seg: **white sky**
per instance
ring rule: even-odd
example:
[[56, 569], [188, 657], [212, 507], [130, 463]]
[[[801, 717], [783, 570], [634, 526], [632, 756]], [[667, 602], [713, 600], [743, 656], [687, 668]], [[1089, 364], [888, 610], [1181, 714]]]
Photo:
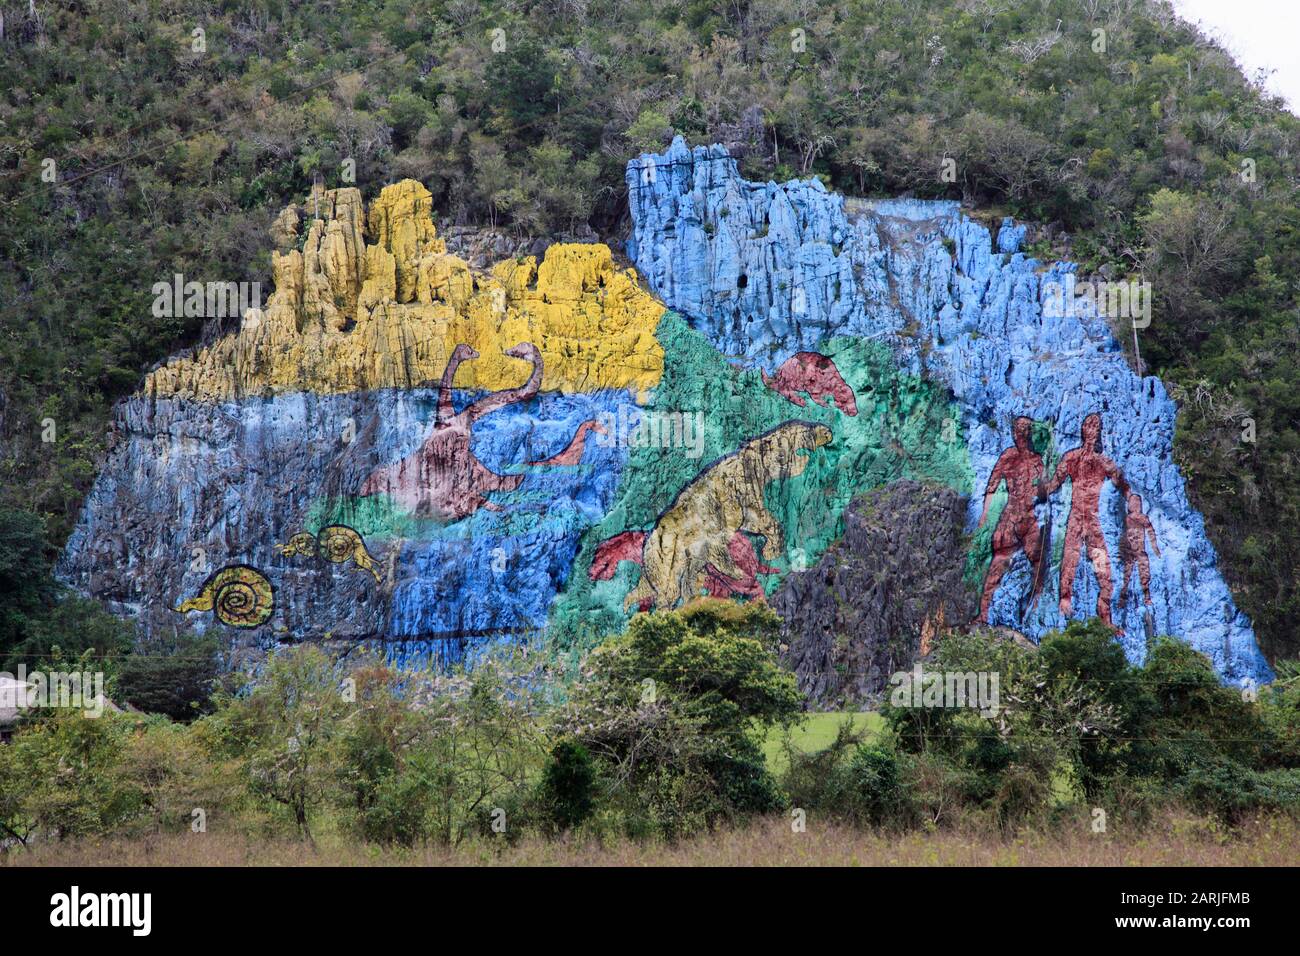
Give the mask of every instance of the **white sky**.
[[1171, 0], [1182, 19], [1200, 24], [1202, 31], [1217, 38], [1237, 59], [1249, 78], [1261, 67], [1276, 71], [1268, 83], [1269, 90], [1286, 98], [1292, 112], [1300, 112], [1300, 0]]

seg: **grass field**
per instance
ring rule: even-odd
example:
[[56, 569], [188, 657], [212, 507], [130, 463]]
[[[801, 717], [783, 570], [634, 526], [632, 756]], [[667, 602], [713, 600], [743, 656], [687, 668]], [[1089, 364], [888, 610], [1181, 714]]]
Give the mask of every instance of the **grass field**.
[[856, 829], [810, 815], [806, 832], [792, 833], [789, 817], [781, 815], [757, 819], [747, 826], [721, 829], [671, 844], [623, 840], [527, 838], [516, 844], [473, 842], [454, 849], [431, 846], [406, 850], [354, 843], [341, 838], [323, 838], [316, 847], [301, 841], [220, 832], [141, 836], [133, 839], [81, 840], [48, 843], [0, 856], [0, 866], [85, 865], [148, 866], [745, 866], [1187, 866], [1297, 866], [1300, 862], [1294, 848], [1300, 843], [1300, 822], [1286, 818], [1261, 818], [1230, 832], [1204, 819], [1173, 814], [1142, 831], [1094, 834], [1087, 813], [1063, 820], [1049, 832], [1027, 832], [1013, 836], [955, 831], [893, 833]]
[[[847, 720], [851, 721], [854, 732], [865, 731], [868, 740], [883, 727], [883, 721], [879, 714], [874, 712], [830, 712], [807, 714], [802, 722], [790, 729], [790, 743], [802, 752], [812, 752], [823, 749], [833, 742], [836, 736], [839, 726]], [[776, 774], [785, 769], [787, 763], [783, 742], [785, 731], [775, 727], [764, 743], [764, 754], [769, 768]]]

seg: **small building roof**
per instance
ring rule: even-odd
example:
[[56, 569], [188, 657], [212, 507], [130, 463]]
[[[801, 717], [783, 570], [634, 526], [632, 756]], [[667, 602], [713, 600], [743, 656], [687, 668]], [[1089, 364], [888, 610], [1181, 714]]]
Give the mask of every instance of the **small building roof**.
[[26, 696], [32, 689], [29, 684], [19, 681], [8, 675], [0, 675], [0, 729], [9, 730], [17, 721], [20, 711], [19, 703], [26, 704]]

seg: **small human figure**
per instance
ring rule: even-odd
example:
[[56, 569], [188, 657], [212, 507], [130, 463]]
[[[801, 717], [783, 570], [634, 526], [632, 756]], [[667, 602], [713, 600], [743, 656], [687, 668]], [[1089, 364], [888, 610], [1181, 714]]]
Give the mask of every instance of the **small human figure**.
[[[985, 490], [983, 511], [978, 525], [982, 527], [987, 518], [991, 500], [1003, 480], [1007, 485], [1007, 500], [993, 532], [992, 543], [992, 559], [985, 578], [980, 607], [980, 620], [987, 622], [991, 602], [1017, 551], [1023, 549], [1032, 569], [1037, 567], [1040, 559], [1041, 531], [1035, 512], [1037, 490], [1043, 474], [1042, 456], [1033, 450], [1031, 439], [1032, 419], [1021, 415], [1013, 423], [1013, 446], [1003, 451], [992, 470]], [[1038, 595], [1037, 585], [1030, 597], [1031, 608]]]
[[1123, 533], [1120, 543], [1120, 555], [1123, 571], [1121, 601], [1126, 601], [1130, 579], [1133, 571], [1136, 566], [1146, 607], [1153, 606], [1150, 591], [1150, 570], [1145, 541], [1149, 535], [1152, 548], [1158, 558], [1161, 554], [1151, 520], [1143, 512], [1143, 500], [1137, 493], [1130, 493], [1127, 498], [1127, 511]]

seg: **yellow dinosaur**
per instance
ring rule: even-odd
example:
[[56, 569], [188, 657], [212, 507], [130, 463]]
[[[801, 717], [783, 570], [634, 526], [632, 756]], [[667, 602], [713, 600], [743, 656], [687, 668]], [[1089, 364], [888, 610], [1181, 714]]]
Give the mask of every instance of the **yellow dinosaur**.
[[773, 480], [800, 475], [808, 465], [808, 453], [832, 442], [832, 433], [825, 425], [792, 420], [744, 444], [736, 451], [714, 462], [682, 489], [645, 538], [640, 583], [627, 597], [626, 606], [647, 609], [656, 606], [671, 608], [696, 594], [711, 568], [727, 578], [745, 578], [747, 571], [737, 566], [729, 545], [738, 531], [764, 536], [762, 558], [770, 562], [785, 551], [782, 527], [764, 505], [764, 487]]

